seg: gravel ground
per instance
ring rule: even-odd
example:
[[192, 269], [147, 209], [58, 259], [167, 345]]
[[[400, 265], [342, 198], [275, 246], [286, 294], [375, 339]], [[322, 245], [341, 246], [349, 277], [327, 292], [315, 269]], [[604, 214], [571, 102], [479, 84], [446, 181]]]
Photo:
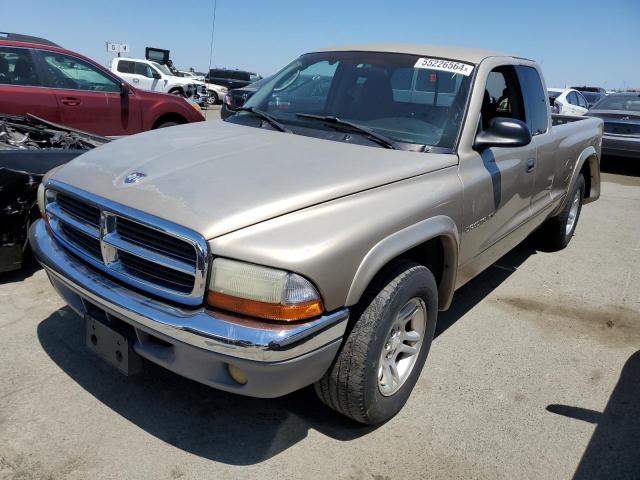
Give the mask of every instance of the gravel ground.
[[125, 378], [83, 349], [82, 323], [53, 292], [43, 271], [33, 268], [0, 277], [0, 479], [116, 479], [339, 478], [343, 479], [460, 478], [549, 479], [640, 478], [640, 176], [605, 174], [601, 200], [584, 208], [576, 236], [566, 250], [554, 254], [537, 251], [528, 242], [520, 246], [457, 293], [451, 311], [441, 314], [436, 337], [426, 367], [407, 405], [398, 416], [377, 429], [355, 425], [319, 404], [310, 388], [277, 400], [250, 399], [212, 390], [149, 364], [141, 375]]

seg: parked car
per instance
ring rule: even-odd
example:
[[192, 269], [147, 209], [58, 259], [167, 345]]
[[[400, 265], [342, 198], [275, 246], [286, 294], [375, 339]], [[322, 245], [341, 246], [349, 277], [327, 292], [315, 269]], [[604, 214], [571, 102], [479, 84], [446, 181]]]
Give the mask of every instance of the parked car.
[[574, 86], [569, 88], [582, 92], [584, 92], [601, 93], [606, 94], [606, 90], [605, 89], [601, 87], [585, 86]]
[[109, 139], [50, 123], [36, 117], [0, 115], [0, 273], [21, 268], [27, 244], [28, 227], [40, 216], [36, 202], [36, 192], [42, 178], [47, 171], [66, 163], [80, 154], [110, 141]]
[[589, 108], [588, 102], [580, 92], [572, 89], [562, 89], [550, 88], [548, 91], [549, 102], [552, 108], [552, 113], [571, 116], [583, 116], [588, 112]]
[[571, 87], [571, 88], [580, 92], [584, 96], [588, 103], [589, 108], [590, 108], [608, 93], [606, 91], [603, 87], [579, 86]]
[[[540, 68], [534, 61], [473, 49], [410, 45], [367, 45], [318, 51], [300, 56], [263, 85], [238, 113], [223, 121], [184, 126], [169, 137], [153, 131], [124, 139], [92, 151], [49, 175], [39, 193], [43, 219], [31, 227], [30, 242], [56, 290], [85, 320], [87, 347], [126, 374], [138, 369], [140, 356], [192, 379], [220, 389], [257, 397], [276, 397], [314, 383], [319, 398], [334, 409], [362, 423], [375, 424], [389, 419], [403, 407], [418, 379], [431, 345], [439, 310], [449, 309], [455, 291], [539, 228], [549, 249], [563, 249], [573, 237], [583, 204], [597, 200], [600, 190], [599, 166], [602, 119], [551, 116]], [[298, 78], [317, 80], [317, 88], [299, 88]]]
[[167, 93], [188, 98], [195, 96], [206, 96], [207, 92], [205, 84], [191, 77], [186, 77], [174, 75], [167, 66], [151, 60], [137, 59], [122, 57], [117, 57], [112, 60], [111, 68], [112, 73], [136, 87], [144, 90]]
[[615, 93], [607, 96], [600, 100], [590, 111], [587, 115], [602, 119], [604, 123], [604, 130], [602, 144], [602, 154], [640, 159], [640, 93]]
[[243, 106], [244, 104], [268, 79], [269, 78], [262, 79], [244, 87], [230, 90], [225, 94], [220, 114], [222, 119], [225, 119], [231, 115], [233, 115], [237, 109]]
[[590, 109], [599, 101], [606, 96], [606, 93], [596, 92], [581, 92], [585, 99], [587, 100], [588, 104], [588, 108]]
[[228, 89], [240, 88], [248, 85], [261, 79], [262, 77], [255, 73], [241, 70], [221, 69], [210, 69], [205, 78], [206, 82], [211, 83], [225, 87]]
[[137, 133], [155, 128], [204, 120], [202, 114], [180, 98], [144, 91], [129, 85], [103, 67], [83, 56], [65, 49], [45, 44], [0, 40], [0, 113], [16, 115], [31, 114], [52, 122], [100, 135], [117, 136]]
[[210, 83], [206, 83], [206, 87], [208, 91], [207, 104], [210, 105], [215, 105], [221, 102], [222, 100], [228, 92], [227, 88], [223, 86]]

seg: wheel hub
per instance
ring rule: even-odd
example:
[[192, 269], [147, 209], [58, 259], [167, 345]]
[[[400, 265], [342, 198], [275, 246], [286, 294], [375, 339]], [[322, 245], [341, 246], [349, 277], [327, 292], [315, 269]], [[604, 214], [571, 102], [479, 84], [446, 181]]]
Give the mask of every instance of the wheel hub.
[[426, 326], [427, 316], [426, 306], [422, 298], [414, 297], [408, 300], [399, 311], [388, 334], [381, 353], [378, 368], [378, 387], [382, 395], [387, 396], [393, 395], [399, 390], [411, 373], [419, 355]]

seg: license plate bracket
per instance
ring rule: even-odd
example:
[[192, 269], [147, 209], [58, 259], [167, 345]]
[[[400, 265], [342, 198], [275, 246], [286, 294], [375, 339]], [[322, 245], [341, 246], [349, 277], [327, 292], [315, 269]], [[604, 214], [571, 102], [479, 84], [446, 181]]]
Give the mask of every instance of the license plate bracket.
[[128, 338], [89, 314], [85, 314], [85, 343], [88, 349], [114, 367], [126, 376], [134, 375], [140, 371], [142, 367], [142, 359], [133, 349], [131, 342]]

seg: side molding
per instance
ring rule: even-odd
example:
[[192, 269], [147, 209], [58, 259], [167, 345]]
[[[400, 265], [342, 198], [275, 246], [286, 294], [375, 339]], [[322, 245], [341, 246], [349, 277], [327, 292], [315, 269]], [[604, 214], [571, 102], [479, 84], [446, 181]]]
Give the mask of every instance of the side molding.
[[346, 305], [351, 306], [358, 302], [361, 296], [373, 278], [389, 261], [416, 246], [436, 237], [442, 237], [444, 250], [443, 269], [442, 277], [439, 286], [439, 310], [445, 310], [449, 307], [455, 288], [455, 283], [457, 268], [459, 240], [458, 230], [452, 219], [442, 214], [425, 220], [394, 233], [383, 239], [373, 246], [364, 258], [359, 266], [347, 296]]

